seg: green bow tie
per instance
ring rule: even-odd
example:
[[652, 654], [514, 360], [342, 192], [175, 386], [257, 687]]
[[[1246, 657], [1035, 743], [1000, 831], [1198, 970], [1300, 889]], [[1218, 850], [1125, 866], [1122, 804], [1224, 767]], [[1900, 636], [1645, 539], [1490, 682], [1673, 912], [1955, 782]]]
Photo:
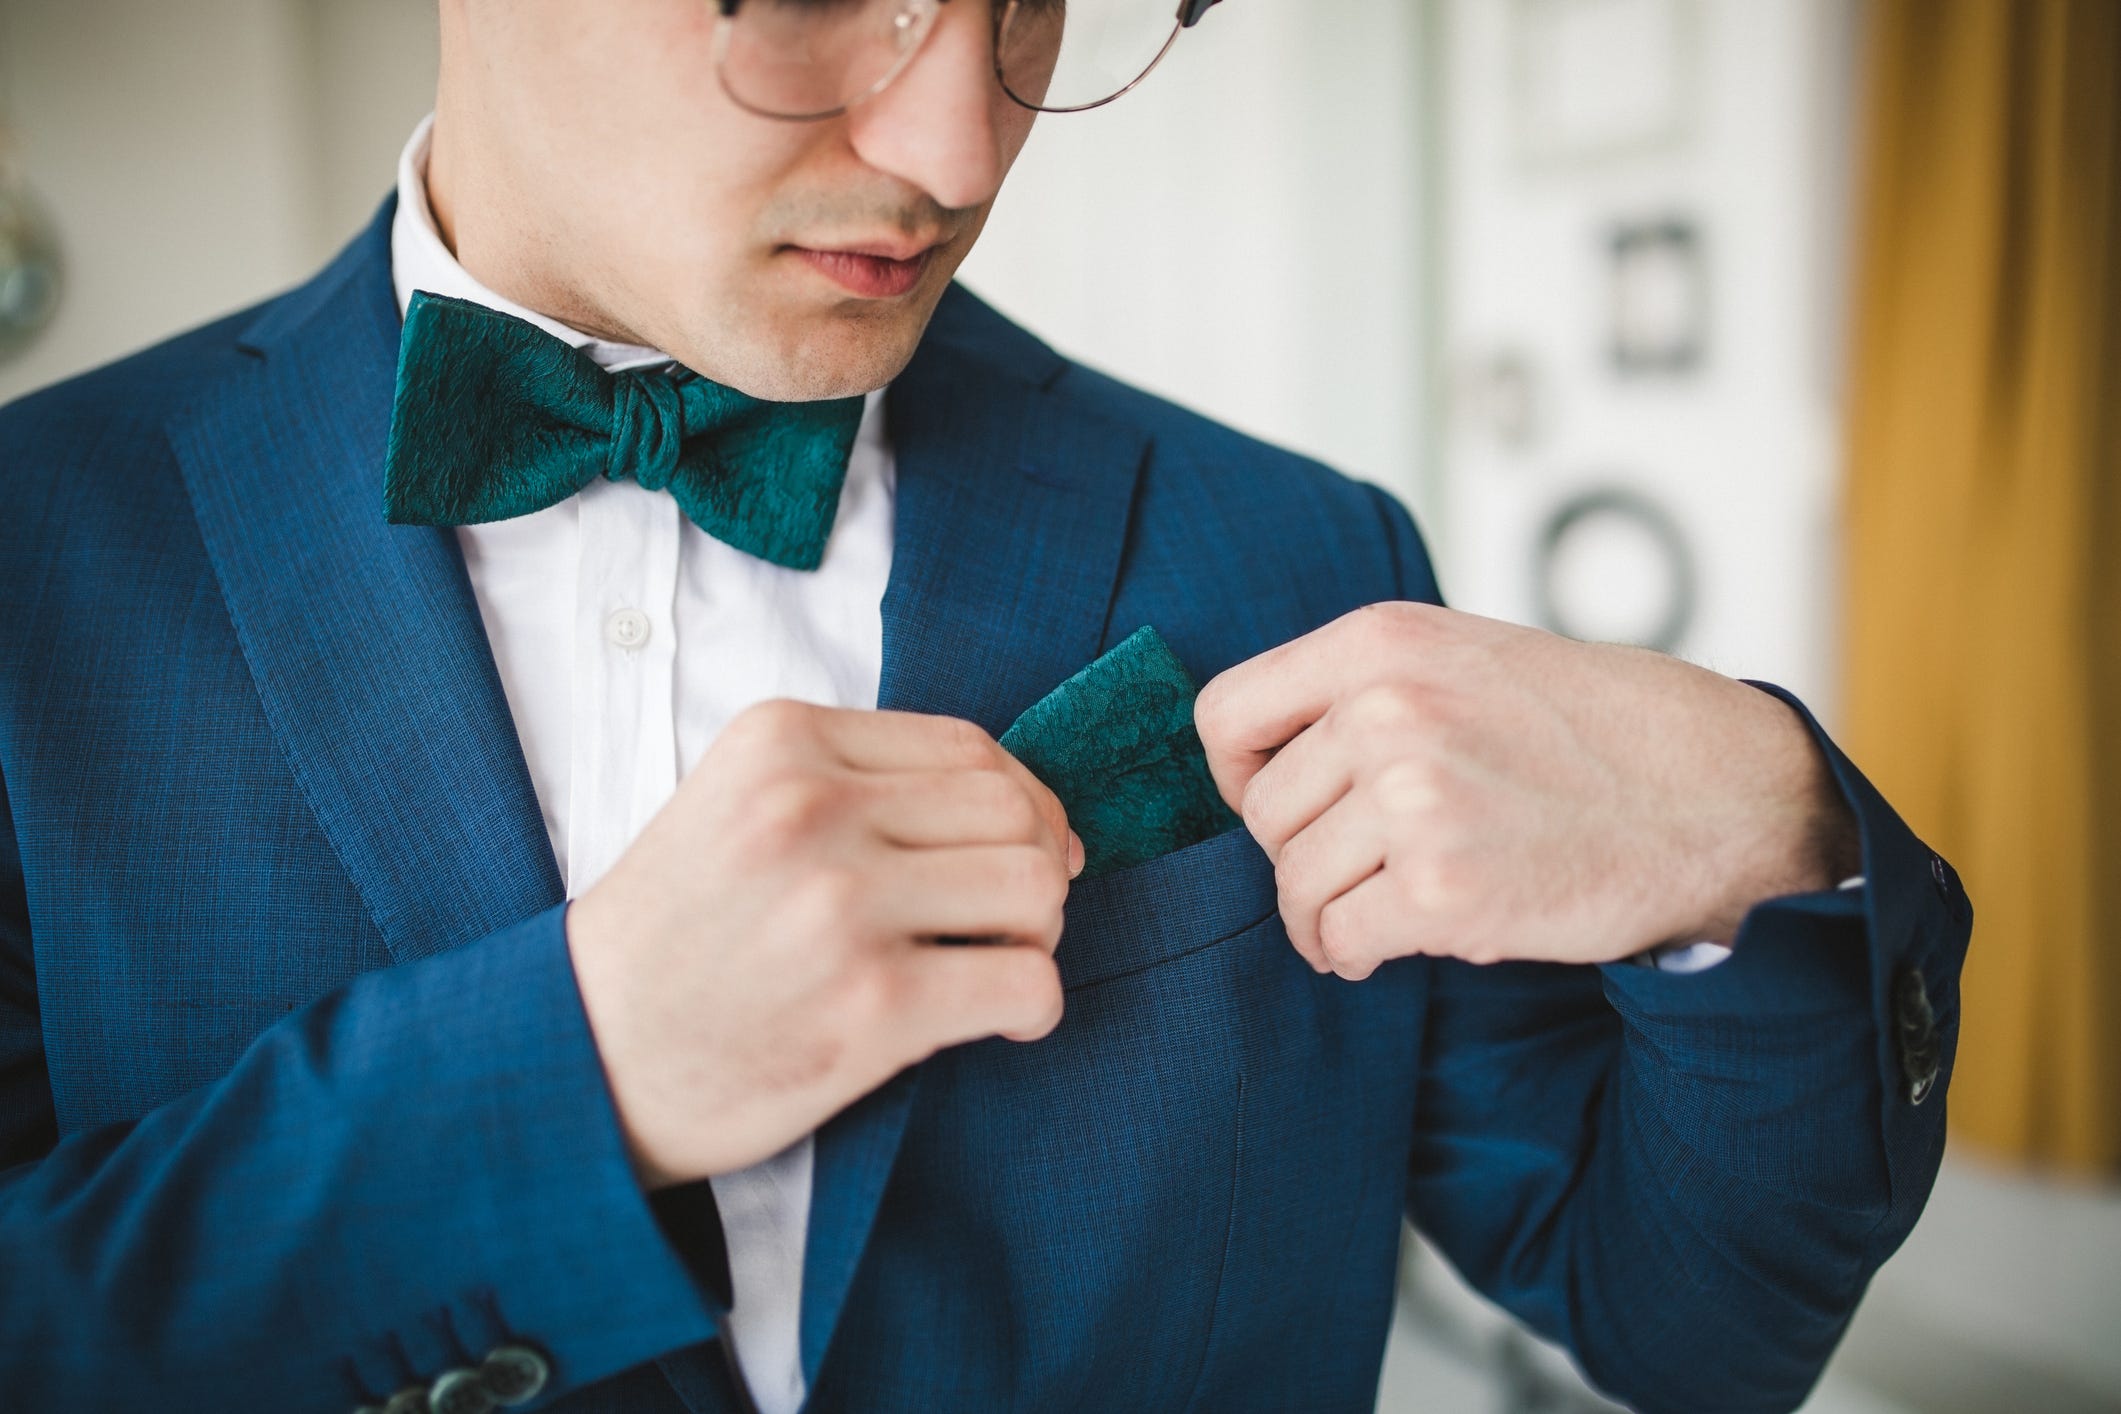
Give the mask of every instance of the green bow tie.
[[709, 535], [780, 566], [810, 571], [822, 558], [865, 403], [862, 397], [788, 404], [758, 400], [684, 370], [647, 369], [608, 374], [582, 352], [522, 319], [471, 302], [422, 292], [412, 295], [404, 325], [385, 473], [385, 518], [395, 524], [458, 525], [508, 519], [558, 504], [598, 477], [631, 478], [650, 490], [668, 488], [685, 515]]

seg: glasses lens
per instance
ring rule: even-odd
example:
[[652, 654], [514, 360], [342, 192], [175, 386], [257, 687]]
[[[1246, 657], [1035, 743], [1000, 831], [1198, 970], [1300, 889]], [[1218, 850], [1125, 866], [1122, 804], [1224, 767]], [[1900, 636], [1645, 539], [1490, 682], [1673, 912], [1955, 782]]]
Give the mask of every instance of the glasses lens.
[[830, 115], [885, 86], [909, 62], [932, 26], [936, 11], [935, 0], [747, 0], [721, 25], [719, 63], [723, 85], [737, 102], [754, 111], [776, 116], [796, 118]]
[[997, 57], [1004, 85], [1021, 102], [1053, 112], [1089, 107], [1112, 99], [1138, 81], [1156, 62], [1179, 30], [1178, 0], [1016, 0], [1008, 6], [997, 44]]

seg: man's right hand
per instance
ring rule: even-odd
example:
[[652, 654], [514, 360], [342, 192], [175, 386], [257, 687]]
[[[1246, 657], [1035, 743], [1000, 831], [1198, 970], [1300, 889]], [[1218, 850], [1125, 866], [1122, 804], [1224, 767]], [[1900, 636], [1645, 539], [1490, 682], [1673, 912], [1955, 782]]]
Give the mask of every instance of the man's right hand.
[[[1082, 852], [1057, 797], [974, 723], [932, 715], [827, 708], [776, 699], [736, 717], [609, 873], [567, 908], [569, 953], [638, 1173], [651, 1188], [737, 1170], [777, 1152], [902, 1069], [949, 1045], [996, 1035], [1029, 1042], [1050, 1033], [1063, 1013], [1054, 957], [1069, 880], [1081, 870]], [[981, 946], [939, 945], [939, 936], [992, 939]]]

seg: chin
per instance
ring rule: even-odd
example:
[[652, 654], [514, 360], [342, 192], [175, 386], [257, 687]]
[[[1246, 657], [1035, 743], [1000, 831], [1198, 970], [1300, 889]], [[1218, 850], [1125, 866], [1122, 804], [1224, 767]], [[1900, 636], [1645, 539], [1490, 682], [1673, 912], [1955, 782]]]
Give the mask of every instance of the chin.
[[809, 401], [862, 395], [888, 384], [909, 364], [940, 295], [940, 289], [917, 305], [901, 304], [889, 309], [865, 305], [819, 313], [760, 312], [760, 322], [796, 330], [793, 338], [759, 341], [731, 361], [728, 347], [701, 349], [702, 364], [680, 356], [682, 361], [753, 397], [776, 401]]

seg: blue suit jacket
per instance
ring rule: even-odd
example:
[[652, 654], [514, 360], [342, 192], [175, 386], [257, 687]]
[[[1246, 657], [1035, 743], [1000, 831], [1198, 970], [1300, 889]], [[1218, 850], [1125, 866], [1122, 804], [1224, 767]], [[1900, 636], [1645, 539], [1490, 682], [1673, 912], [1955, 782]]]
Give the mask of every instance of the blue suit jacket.
[[[711, 1344], [718, 1303], [632, 1177], [564, 949], [562, 887], [452, 531], [385, 524], [379, 490], [399, 325], [388, 275], [388, 210], [311, 284], [0, 412], [0, 1405], [8, 1409], [344, 1411], [516, 1338], [550, 1353], [554, 1409], [705, 1414], [730, 1407]], [[799, 1343], [817, 1410], [1365, 1410], [1374, 1400], [1402, 1218], [1410, 1214], [1481, 1289], [1573, 1350], [1595, 1381], [1648, 1410], [1787, 1409], [1808, 1389], [1872, 1271], [1911, 1226], [1942, 1149], [1942, 1097], [1910, 1103], [1910, 1065], [1950, 1058], [1968, 910], [1958, 883], [1836, 752], [1831, 760], [1862, 825], [1868, 888], [1756, 908], [1730, 961], [1706, 973], [1402, 961], [1358, 985], [1313, 974], [1285, 940], [1269, 862], [1241, 829], [1072, 889], [1060, 953], [1067, 1017], [1049, 1040], [950, 1049], [857, 1102], [820, 1131]], [[887, 403], [898, 466], [896, 557], [883, 603], [882, 705], [969, 717], [992, 731], [1140, 624], [1155, 624], [1200, 680], [1368, 601], [1437, 595], [1413, 524], [1391, 498], [1082, 369], [953, 288]]]

